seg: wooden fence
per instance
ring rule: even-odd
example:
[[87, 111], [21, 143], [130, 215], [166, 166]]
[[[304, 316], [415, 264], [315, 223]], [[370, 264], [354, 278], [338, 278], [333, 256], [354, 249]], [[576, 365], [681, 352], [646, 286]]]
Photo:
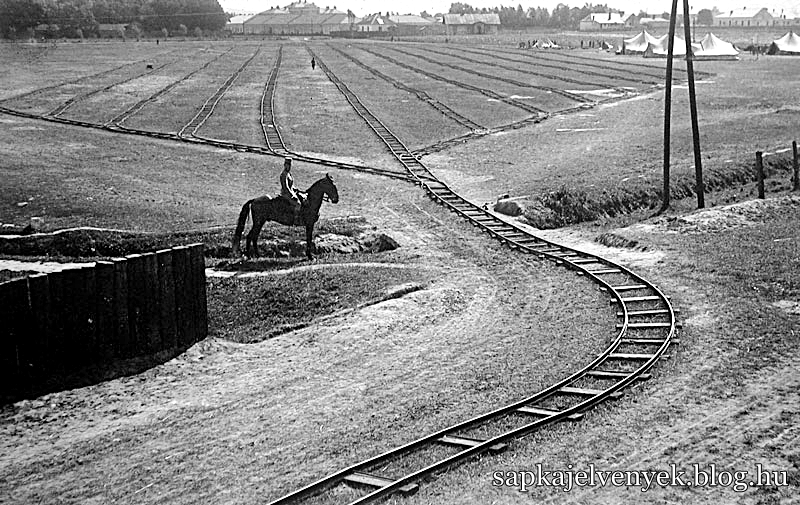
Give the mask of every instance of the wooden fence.
[[202, 243], [144, 254], [136, 254], [111, 261], [101, 261], [92, 266], [21, 278], [0, 284], [0, 397], [2, 401], [59, 390], [138, 371], [175, 356], [207, 335], [207, 310], [205, 268]]

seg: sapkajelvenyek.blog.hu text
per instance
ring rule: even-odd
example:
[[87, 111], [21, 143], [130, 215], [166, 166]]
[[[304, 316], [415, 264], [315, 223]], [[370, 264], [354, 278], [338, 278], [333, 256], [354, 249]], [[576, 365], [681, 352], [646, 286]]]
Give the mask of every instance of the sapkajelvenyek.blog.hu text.
[[523, 493], [538, 487], [555, 487], [567, 492], [577, 488], [588, 487], [629, 487], [638, 488], [644, 493], [656, 487], [684, 487], [688, 488], [715, 487], [730, 488], [736, 492], [744, 492], [750, 488], [771, 486], [782, 487], [788, 486], [787, 470], [766, 469], [759, 463], [749, 470], [721, 468], [714, 464], [701, 465], [693, 464], [686, 468], [680, 468], [675, 464], [670, 464], [668, 469], [654, 470], [604, 470], [596, 468], [594, 464], [589, 464], [587, 468], [579, 469], [570, 464], [566, 469], [547, 469], [541, 464], [537, 464], [530, 470], [496, 471], [492, 472], [492, 486], [514, 488]]

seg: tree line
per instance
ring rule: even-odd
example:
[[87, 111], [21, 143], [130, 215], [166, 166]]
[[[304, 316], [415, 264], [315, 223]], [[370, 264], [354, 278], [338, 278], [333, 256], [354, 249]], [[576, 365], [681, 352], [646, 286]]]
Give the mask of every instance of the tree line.
[[217, 0], [0, 0], [0, 35], [6, 38], [31, 37], [36, 29], [48, 36], [59, 37], [88, 37], [101, 35], [101, 25], [128, 25], [128, 29], [137, 36], [141, 33], [164, 34], [178, 34], [211, 32], [221, 30], [229, 19]]

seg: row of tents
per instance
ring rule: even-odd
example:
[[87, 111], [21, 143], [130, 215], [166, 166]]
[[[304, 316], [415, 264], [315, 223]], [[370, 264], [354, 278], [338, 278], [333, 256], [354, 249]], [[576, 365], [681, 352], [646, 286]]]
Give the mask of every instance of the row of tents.
[[[739, 51], [734, 45], [717, 37], [712, 33], [708, 33], [701, 41], [691, 43], [691, 50], [693, 59], [698, 60], [708, 59], [723, 60], [733, 60], [738, 59]], [[622, 52], [629, 54], [641, 54], [645, 57], [666, 57], [668, 53], [668, 35], [656, 37], [643, 30], [639, 35], [623, 40]], [[793, 55], [800, 55], [800, 37], [791, 31], [782, 37], [772, 42], [767, 51], [770, 55], [780, 54]], [[674, 56], [686, 56], [686, 45], [685, 40], [675, 35], [673, 52]]]

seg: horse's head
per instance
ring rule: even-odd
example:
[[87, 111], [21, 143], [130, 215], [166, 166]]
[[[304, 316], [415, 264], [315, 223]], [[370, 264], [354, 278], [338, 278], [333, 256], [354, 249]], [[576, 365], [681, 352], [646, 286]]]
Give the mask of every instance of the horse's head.
[[326, 174], [325, 178], [321, 180], [323, 186], [323, 190], [330, 200], [334, 204], [338, 203], [339, 199], [338, 190], [329, 174]]

